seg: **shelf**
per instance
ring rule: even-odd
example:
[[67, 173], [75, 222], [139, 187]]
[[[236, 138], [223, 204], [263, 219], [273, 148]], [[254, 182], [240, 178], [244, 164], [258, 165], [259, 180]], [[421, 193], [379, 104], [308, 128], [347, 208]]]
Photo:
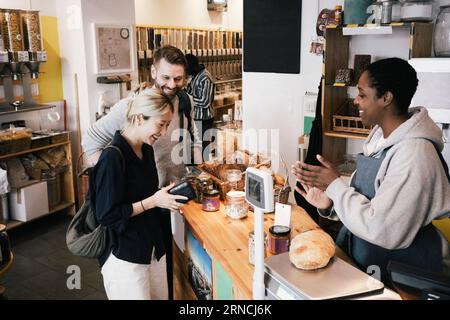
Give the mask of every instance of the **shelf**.
[[450, 58], [414, 58], [409, 60], [410, 65], [419, 73], [450, 73]]
[[38, 111], [53, 108], [56, 106], [52, 105], [42, 105], [27, 107], [21, 106], [17, 111], [14, 107], [7, 105], [9, 106], [0, 106], [0, 116], [4, 115], [22, 113], [27, 112]]
[[63, 146], [71, 143], [69, 142], [71, 141], [66, 141], [60, 143], [52, 144], [45, 146], [37, 148], [24, 150], [19, 152], [0, 156], [0, 160], [1, 160], [26, 154], [34, 152], [52, 148], [54, 147]]
[[366, 26], [359, 27], [361, 26], [351, 27], [344, 27], [342, 31], [344, 36], [361, 35], [383, 35], [392, 34], [393, 32], [392, 26], [376, 25], [366, 25]]
[[368, 135], [352, 133], [339, 132], [333, 131], [327, 131], [323, 133], [325, 136], [332, 137], [348, 139], [354, 139], [365, 140], [368, 136]]
[[234, 78], [236, 79], [232, 79], [226, 80], [228, 79], [214, 81], [214, 84], [220, 84], [233, 82], [242, 81], [242, 78]]
[[6, 225], [6, 229], [7, 231], [15, 228], [22, 225], [34, 220], [39, 219], [41, 218], [60, 211], [71, 207], [75, 205], [75, 203], [73, 202], [65, 202], [51, 209], [48, 213], [41, 216], [32, 220], [24, 222], [21, 221], [11, 220], [6, 221], [0, 220], [0, 224], [2, 224]]
[[233, 104], [227, 104], [220, 106], [214, 106], [213, 105], [214, 109], [229, 108], [234, 107], [235, 103], [231, 103]]
[[75, 205], [75, 203], [73, 202], [64, 202], [50, 209], [49, 214], [55, 213], [62, 210], [66, 209]]

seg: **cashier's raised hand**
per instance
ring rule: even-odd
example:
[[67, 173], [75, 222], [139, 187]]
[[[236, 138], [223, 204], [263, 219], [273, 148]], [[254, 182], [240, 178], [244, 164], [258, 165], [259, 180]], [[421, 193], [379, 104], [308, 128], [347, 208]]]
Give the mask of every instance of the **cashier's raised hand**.
[[174, 183], [162, 188], [152, 196], [155, 206], [158, 207], [168, 209], [174, 211], [178, 211], [179, 209], [183, 204], [176, 201], [177, 199], [182, 200], [188, 200], [187, 197], [180, 195], [173, 195], [167, 192], [173, 187], [174, 187], [175, 183]]
[[330, 162], [320, 155], [317, 155], [317, 158], [322, 165], [323, 166], [316, 166], [307, 164], [300, 162], [296, 162], [296, 164], [292, 166], [292, 172], [296, 177], [298, 181], [305, 185], [318, 188], [324, 190], [336, 179], [340, 177], [339, 173]]
[[324, 191], [317, 188], [308, 186], [309, 185], [302, 184], [303, 190], [296, 186], [296, 191], [300, 194], [312, 205], [319, 209], [325, 210], [331, 208], [331, 207], [333, 203], [331, 199], [326, 195]]

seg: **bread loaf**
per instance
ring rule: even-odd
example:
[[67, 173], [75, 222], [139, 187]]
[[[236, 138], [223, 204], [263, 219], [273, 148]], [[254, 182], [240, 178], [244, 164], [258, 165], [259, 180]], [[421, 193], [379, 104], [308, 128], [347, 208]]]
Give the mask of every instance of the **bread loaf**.
[[290, 247], [289, 256], [290, 260], [297, 268], [305, 270], [312, 270], [324, 267], [326, 266], [335, 253], [335, 245], [333, 239], [325, 232], [319, 229], [304, 232], [299, 234], [293, 239]]

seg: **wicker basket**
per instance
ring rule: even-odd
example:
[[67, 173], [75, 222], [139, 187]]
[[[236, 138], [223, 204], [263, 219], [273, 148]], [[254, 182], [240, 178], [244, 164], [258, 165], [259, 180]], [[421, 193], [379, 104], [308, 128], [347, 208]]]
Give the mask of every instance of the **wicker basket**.
[[363, 134], [367, 134], [371, 132], [372, 127], [364, 125], [360, 117], [344, 116], [338, 115], [334, 115], [333, 118], [333, 131], [346, 132]]
[[242, 164], [216, 164], [212, 165], [206, 164], [202, 164], [196, 167], [204, 172], [208, 173], [211, 177], [214, 183], [219, 190], [221, 199], [225, 200], [227, 193], [232, 189], [226, 178], [225, 174], [226, 170], [237, 169], [243, 172], [241, 180], [237, 182], [237, 190], [243, 190], [245, 182], [245, 174], [246, 166]]
[[358, 108], [354, 104], [352, 99], [347, 99], [338, 109], [336, 115], [333, 115], [333, 130], [339, 132], [345, 132], [361, 134], [367, 134], [371, 132], [372, 126], [368, 126], [363, 124], [361, 119], [358, 115]]

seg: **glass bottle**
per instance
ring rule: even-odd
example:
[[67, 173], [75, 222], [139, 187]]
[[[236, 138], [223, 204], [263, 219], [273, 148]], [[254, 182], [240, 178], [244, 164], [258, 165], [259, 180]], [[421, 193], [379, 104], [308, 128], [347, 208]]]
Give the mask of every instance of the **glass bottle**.
[[437, 18], [434, 33], [434, 49], [436, 57], [450, 57], [450, 5], [445, 6], [441, 6], [440, 11]]

